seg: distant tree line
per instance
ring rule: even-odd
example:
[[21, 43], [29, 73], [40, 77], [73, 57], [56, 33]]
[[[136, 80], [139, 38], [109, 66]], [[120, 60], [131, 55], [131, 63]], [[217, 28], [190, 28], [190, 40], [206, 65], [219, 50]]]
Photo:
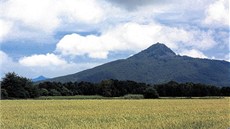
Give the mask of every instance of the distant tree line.
[[35, 98], [41, 96], [62, 96], [85, 95], [99, 95], [107, 97], [116, 97], [123, 96], [129, 94], [143, 94], [144, 98], [149, 98], [168, 97], [191, 97], [214, 96], [230, 96], [230, 87], [221, 87], [211, 86], [203, 84], [196, 84], [191, 82], [189, 83], [178, 83], [173, 81], [163, 84], [155, 85], [151, 85], [143, 83], [139, 83], [132, 81], [107, 80], [101, 81], [100, 83], [80, 82], [69, 82], [65, 83], [55, 82], [44, 82], [37, 84], [33, 84], [31, 80], [23, 77], [21, 77], [14, 73], [7, 73], [3, 79], [1, 83], [1, 99], [14, 98], [19, 98], [23, 99], [28, 98]]
[[154, 85], [154, 87], [157, 91], [160, 96], [163, 97], [196, 97], [213, 96], [230, 96], [230, 87], [219, 87], [208, 85], [198, 83], [196, 84], [191, 82], [185, 83], [178, 83], [174, 81], [170, 81], [170, 82], [164, 84]]
[[133, 81], [127, 81], [109, 80], [105, 80], [101, 82], [96, 84], [95, 83], [85, 82], [69, 82], [65, 83], [55, 82], [44, 82], [37, 85], [37, 86], [40, 90], [40, 95], [45, 96], [54, 96], [58, 95], [60, 96], [79, 95], [99, 95], [107, 97], [116, 97], [123, 96], [127, 94], [143, 94], [147, 87], [150, 87], [144, 83], [137, 83]]

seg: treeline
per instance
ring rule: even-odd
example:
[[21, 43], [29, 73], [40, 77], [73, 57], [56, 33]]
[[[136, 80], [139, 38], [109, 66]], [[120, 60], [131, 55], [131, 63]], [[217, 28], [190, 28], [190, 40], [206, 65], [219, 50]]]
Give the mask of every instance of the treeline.
[[99, 82], [101, 83], [79, 82], [70, 82], [66, 83], [54, 82], [44, 82], [37, 84], [33, 84], [31, 80], [19, 76], [14, 73], [8, 73], [3, 79], [1, 86], [1, 99], [14, 98], [35, 98], [41, 96], [62, 96], [85, 95], [99, 95], [107, 97], [116, 97], [123, 96], [129, 94], [143, 94], [145, 98], [149, 98], [168, 97], [191, 97], [214, 96], [230, 96], [230, 87], [219, 87], [206, 85], [202, 84], [188, 83], [179, 83], [172, 81], [164, 84], [154, 85], [150, 85], [143, 83], [139, 83], [132, 81], [106, 80]]
[[160, 96], [163, 97], [196, 97], [213, 96], [230, 96], [230, 87], [220, 87], [208, 85], [198, 83], [196, 84], [191, 82], [185, 83], [178, 83], [174, 81], [170, 81], [170, 82], [164, 84], [154, 85], [154, 87], [157, 91]]
[[31, 80], [24, 77], [21, 77], [17, 75], [14, 73], [7, 73], [3, 79], [2, 78], [1, 87], [1, 99], [16, 98], [35, 98], [40, 96], [39, 93], [39, 88], [33, 84]]
[[116, 97], [123, 96], [127, 94], [146, 94], [146, 92], [153, 89], [157, 91], [156, 92], [157, 96], [166, 97], [193, 97], [214, 96], [230, 96], [230, 87], [221, 87], [211, 86], [203, 84], [197, 84], [189, 82], [190, 83], [179, 83], [172, 81], [169, 82], [164, 84], [154, 85], [150, 85], [143, 83], [139, 83], [132, 81], [124, 81], [114, 80], [110, 79], [112, 80], [105, 80], [101, 82], [96, 84], [88, 82], [79, 82], [81, 83], [75, 82], [62, 83], [58, 82], [45, 82], [38, 84], [38, 87], [42, 96], [55, 96], [59, 95], [63, 96], [76, 95], [99, 95], [109, 97]]
[[146, 88], [149, 87], [149, 86], [144, 83], [137, 83], [133, 81], [127, 81], [109, 80], [105, 80], [100, 83], [96, 84], [88, 82], [70, 82], [66, 83], [54, 82], [44, 82], [37, 85], [40, 90], [41, 95], [44, 96], [55, 96], [60, 95], [64, 96], [75, 95], [99, 95], [107, 97], [116, 97], [123, 96], [127, 94], [143, 94]]

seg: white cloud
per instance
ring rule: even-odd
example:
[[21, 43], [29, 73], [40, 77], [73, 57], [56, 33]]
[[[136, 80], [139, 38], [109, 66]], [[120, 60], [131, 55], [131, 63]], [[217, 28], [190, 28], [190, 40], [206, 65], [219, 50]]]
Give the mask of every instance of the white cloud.
[[16, 70], [18, 65], [16, 65], [16, 64], [12, 59], [11, 57], [10, 57], [4, 52], [0, 50], [0, 60], [1, 58], [0, 65], [0, 77], [2, 77], [5, 73], [9, 72], [13, 72], [14, 70], [13, 71], [14, 67]]
[[229, 62], [230, 62], [230, 54], [229, 52], [226, 56], [225, 54], [225, 59], [223, 59]]
[[206, 56], [200, 51], [193, 49], [189, 50], [185, 50], [181, 52], [181, 55], [184, 55], [196, 58], [207, 58], [207, 56]]
[[204, 21], [205, 24], [212, 25], [217, 27], [222, 26], [229, 26], [229, 0], [218, 0], [216, 1], [215, 1], [211, 4], [209, 6], [206, 10], [206, 17]]
[[213, 48], [216, 44], [217, 46], [217, 42], [214, 39], [214, 32], [210, 31], [211, 30], [206, 31], [202, 31], [198, 29], [194, 30], [190, 30], [190, 38], [186, 43], [187, 46], [192, 46], [190, 47], [202, 50], [207, 50]]
[[2, 17], [6, 18], [7, 19], [11, 19], [12, 21], [17, 23], [20, 22], [28, 27], [36, 29], [41, 29], [45, 31], [51, 31], [56, 27], [58, 26], [59, 22], [57, 16], [57, 12], [56, 12], [54, 4], [52, 8], [52, 4], [51, 0], [44, 1], [32, 0], [7, 0], [9, 1], [5, 1], [1, 2], [1, 6], [0, 6], [2, 10]]
[[28, 57], [24, 57], [20, 59], [19, 58], [19, 63], [24, 66], [34, 67], [38, 66], [39, 67], [57, 66], [63, 66], [67, 65], [67, 62], [63, 59], [62, 59], [59, 57], [53, 54], [47, 53], [49, 54], [43, 55], [33, 55]]
[[0, 57], [1, 61], [0, 63], [2, 66], [2, 64], [11, 60], [5, 52], [1, 51], [0, 52]]
[[21, 65], [17, 62], [15, 61], [8, 55], [4, 52], [2, 51], [0, 51], [0, 60], [1, 58], [0, 65], [0, 78], [4, 77], [5, 74], [9, 72], [15, 72], [21, 76], [24, 76], [29, 77], [33, 76], [33, 72], [27, 67], [25, 67]]
[[[24, 76], [30, 78], [34, 78], [40, 75], [43, 75], [47, 77], [54, 77], [66, 75], [72, 73], [74, 73], [90, 68], [100, 65], [102, 63], [71, 63], [67, 63], [67, 62], [60, 59], [56, 56], [52, 54], [40, 55], [32, 56], [24, 58], [23, 58], [17, 62], [18, 61], [15, 61], [8, 55], [4, 52], [0, 50], [0, 60], [1, 58], [0, 65], [0, 77], [3, 77], [5, 73], [11, 72], [15, 72], [21, 76]], [[43, 66], [43, 65], [48, 65], [44, 67]]]
[[62, 2], [64, 1], [58, 3], [58, 9], [60, 10], [59, 15], [64, 16], [64, 18], [67, 18], [71, 23], [71, 21], [74, 22], [78, 21], [92, 24], [93, 23], [97, 23], [101, 21], [103, 17], [104, 13], [102, 7], [97, 3], [100, 3], [94, 0], [69, 0], [67, 1]]
[[89, 57], [96, 58], [106, 58], [108, 53], [107, 51], [109, 51], [103, 45], [100, 40], [100, 37], [99, 37], [92, 35], [86, 36], [86, 37], [78, 35], [79, 34], [70, 34], [72, 35], [67, 35], [62, 38], [57, 45], [56, 51], [60, 52], [63, 55], [83, 55], [87, 54]]
[[5, 37], [5, 35], [6, 37], [8, 33], [9, 33], [12, 26], [12, 24], [11, 23], [0, 19], [0, 29], [1, 27], [0, 32], [0, 43]]
[[[206, 58], [206, 56], [201, 52], [218, 48], [224, 51], [227, 45], [229, 48], [229, 31], [226, 31], [229, 24], [228, 0], [208, 0], [180, 1], [180, 5], [177, 0], [149, 1], [145, 0], [141, 2], [137, 0], [122, 1], [92, 0], [68, 0], [64, 1], [50, 0], [0, 0], [0, 42], [4, 41], [8, 39], [16, 43], [23, 41], [30, 43], [44, 43], [49, 42], [53, 43], [56, 42], [56, 38], [62, 35], [59, 33], [76, 32], [76, 33], [65, 35], [57, 44], [55, 52], [59, 52], [60, 56], [53, 54], [36, 55], [20, 58], [18, 62], [14, 61], [5, 53], [0, 53], [1, 57], [1, 63], [4, 67], [4, 71], [15, 71], [30, 76], [42, 74], [49, 77], [51, 76], [60, 75], [76, 72], [96, 65], [97, 64], [73, 63], [66, 60], [64, 56], [80, 56], [85, 55], [91, 58], [108, 58], [110, 51], [131, 51], [138, 52], [157, 42], [164, 43], [179, 54], [184, 54], [195, 57]], [[77, 33], [82, 32], [90, 32], [97, 31], [100, 35], [92, 35], [83, 36]], [[227, 27], [225, 30], [217, 29], [221, 26]], [[206, 30], [199, 29], [204, 26]], [[212, 53], [212, 57], [218, 54]], [[5, 60], [3, 64], [2, 57]]]
[[[185, 13], [190, 11], [197, 10], [202, 10], [211, 0], [196, 0], [192, 2], [182, 1], [178, 5], [178, 1], [171, 1], [165, 0], [160, 2], [156, 1], [149, 1], [145, 0], [141, 2], [137, 1], [118, 1], [114, 2], [101, 0], [68, 0], [64, 1], [50, 0], [46, 0], [42, 1], [38, 0], [4, 0], [0, 2], [0, 16], [2, 20], [7, 21], [7, 20], [13, 23], [13, 27], [11, 30], [13, 33], [16, 30], [19, 35], [13, 37], [24, 37], [22, 38], [30, 37], [27, 32], [29, 31], [34, 32], [31, 34], [36, 35], [33, 33], [40, 33], [36, 36], [41, 37], [41, 33], [47, 33], [47, 34], [51, 35], [57, 31], [65, 31], [71, 29], [75, 31], [78, 30], [83, 30], [93, 28], [97, 28], [97, 30], [104, 30], [106, 25], [115, 25], [120, 24], [120, 22], [152, 22], [158, 14], [163, 14], [162, 18], [165, 14], [172, 13], [175, 21], [178, 16], [181, 16], [181, 12]], [[123, 6], [122, 5], [136, 9], [129, 11], [119, 7]], [[183, 16], [189, 16], [192, 14], [185, 14]], [[170, 2], [170, 4], [166, 3]], [[190, 8], [195, 7], [197, 8]]]
[[[45, 35], [52, 35], [53, 32], [60, 27], [67, 26], [70, 24], [70, 26], [75, 24], [75, 28], [79, 27], [76, 25], [85, 25], [85, 26], [98, 23], [103, 19], [104, 12], [102, 6], [104, 5], [100, 5], [98, 1], [92, 0], [69, 0], [65, 1], [47, 0], [42, 1], [38, 0], [4, 0], [0, 2], [0, 15], [1, 19], [0, 23], [1, 27], [0, 34], [0, 39], [4, 33], [5, 36], [7, 31], [9, 27], [7, 28], [6, 24], [7, 20], [11, 22], [13, 26], [11, 28], [11, 33], [15, 33], [16, 30], [18, 34], [13, 34], [14, 37], [11, 34], [11, 38], [15, 38], [26, 37], [30, 37], [28, 31], [32, 33], [33, 36], [36, 35], [40, 36], [42, 32], [47, 34]], [[38, 33], [40, 34], [33, 34]]]
[[[206, 6], [208, 6], [211, 0], [196, 0], [192, 2], [184, 1], [179, 4], [178, 5], [178, 1], [171, 1], [165, 0], [160, 2], [154, 1], [148, 1], [144, 0], [140, 5], [140, 1], [121, 1], [113, 2], [109, 1], [89, 0], [69, 0], [65, 1], [47, 0], [43, 1], [35, 0], [7, 0], [5, 1], [0, 1], [0, 16], [4, 22], [8, 20], [8, 21], [12, 22], [11, 33], [10, 38], [19, 39], [21, 38], [24, 39], [30, 38], [34, 40], [36, 37], [41, 40], [41, 37], [46, 37], [45, 39], [49, 40], [53, 38], [47, 38], [47, 35], [54, 36], [56, 31], [82, 31], [93, 30], [97, 27], [97, 31], [107, 31], [108, 27], [113, 26], [117, 26], [120, 24], [127, 22], [137, 22], [140, 24], [153, 24], [159, 13], [162, 20], [166, 20], [167, 22], [168, 13], [173, 16], [173, 20], [180, 22], [182, 18], [187, 17], [194, 17], [191, 15], [192, 11], [203, 11]], [[129, 6], [136, 9], [128, 10], [128, 11], [122, 8], [121, 9], [122, 5]], [[202, 17], [202, 13], [196, 13], [196, 16]], [[185, 18], [186, 20], [190, 20], [189, 18]], [[106, 55], [104, 51], [102, 55]], [[176, 27], [171, 29], [177, 29]], [[8, 35], [3, 37], [9, 37]], [[169, 31], [175, 31], [173, 30], [168, 30]], [[172, 39], [173, 34], [171, 34]], [[170, 2], [170, 4], [166, 3]], [[177, 30], [180, 31], [181, 29]]]
[[56, 51], [66, 56], [67, 55], [73, 56], [86, 55], [92, 58], [107, 58], [108, 53], [111, 51], [122, 51], [129, 50], [137, 52], [146, 48], [154, 43], [159, 42], [165, 43], [169, 47], [175, 50], [178, 50], [183, 48], [190, 47], [202, 50], [213, 48], [217, 44], [212, 37], [212, 32], [205, 32], [198, 29], [187, 30], [182, 28], [171, 27], [159, 24], [154, 23], [148, 24], [141, 24], [135, 23], [129, 22], [131, 23], [122, 24], [111, 28], [103, 32], [100, 36], [90, 35], [86, 36], [82, 36], [78, 34], [73, 34], [64, 36], [56, 45]]

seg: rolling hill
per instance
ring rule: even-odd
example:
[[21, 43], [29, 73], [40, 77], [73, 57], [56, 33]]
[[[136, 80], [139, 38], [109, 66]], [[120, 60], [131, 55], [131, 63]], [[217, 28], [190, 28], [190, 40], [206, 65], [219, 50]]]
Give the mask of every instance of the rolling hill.
[[226, 61], [215, 60], [195, 58], [184, 56], [176, 55], [173, 51], [163, 44], [157, 43], [148, 48], [133, 56], [126, 59], [119, 60], [111, 62], [98, 66], [97, 67], [73, 74], [49, 79], [49, 81], [56, 81], [60, 82], [77, 81], [100, 82], [101, 80], [110, 79], [127, 80], [131, 80], [139, 82], [143, 82], [151, 84], [155, 84], [164, 83], [172, 80], [179, 82], [189, 82], [209, 84], [219, 86], [230, 86], [230, 63]]

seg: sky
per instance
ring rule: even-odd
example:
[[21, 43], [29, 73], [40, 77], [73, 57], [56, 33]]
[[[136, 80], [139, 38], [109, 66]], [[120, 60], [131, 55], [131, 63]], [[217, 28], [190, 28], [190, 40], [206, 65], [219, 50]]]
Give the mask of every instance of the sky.
[[14, 72], [21, 76], [32, 78], [42, 75], [50, 78], [74, 73], [100, 65], [114, 60], [127, 58], [134, 54], [139, 52], [158, 42], [163, 43], [173, 50], [176, 54], [189, 56], [197, 58], [206, 58], [220, 60], [230, 61], [229, 28], [229, 0], [130, 0], [0, 0], [0, 56], [1, 62], [0, 77], [4, 77], [5, 73], [10, 72]]

